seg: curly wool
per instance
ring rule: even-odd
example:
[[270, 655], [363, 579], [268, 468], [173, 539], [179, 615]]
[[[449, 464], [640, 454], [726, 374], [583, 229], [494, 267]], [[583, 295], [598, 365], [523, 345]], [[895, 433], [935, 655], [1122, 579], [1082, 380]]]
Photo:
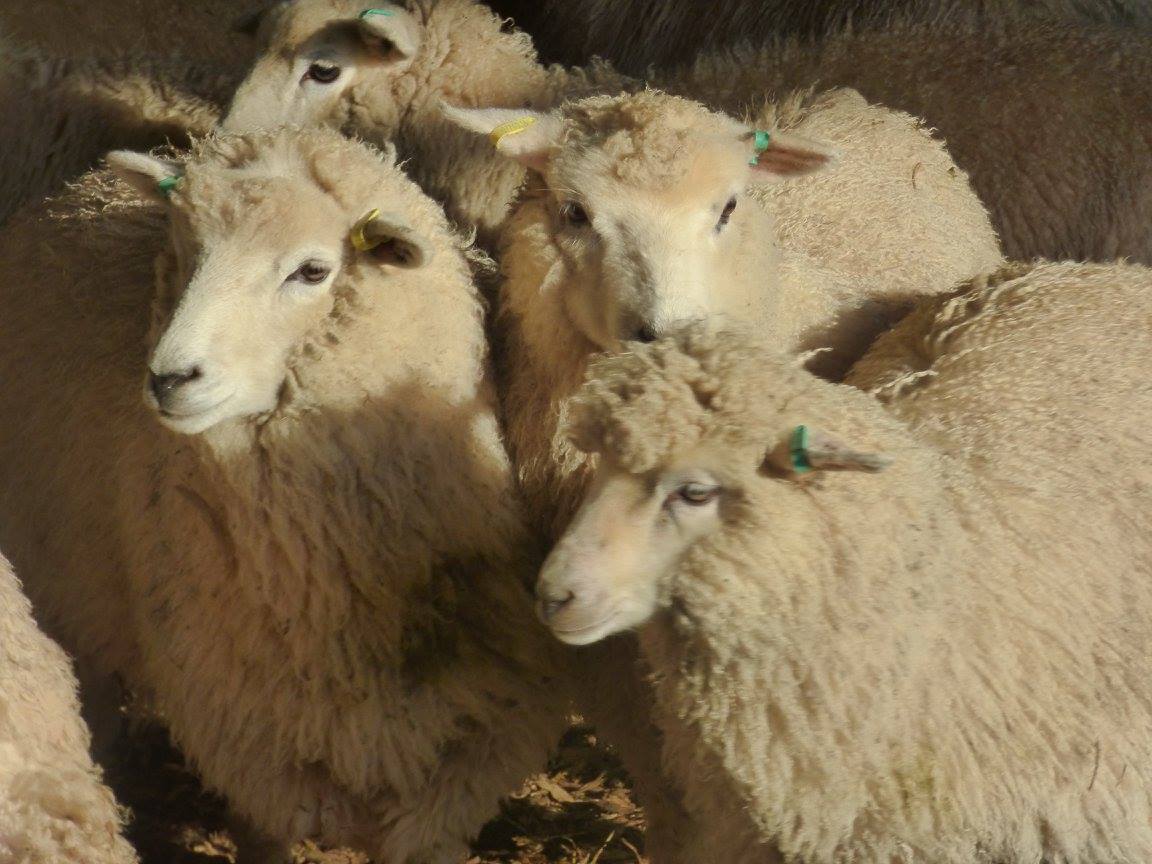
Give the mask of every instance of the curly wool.
[[946, 17], [938, 22], [899, 21], [879, 32], [850, 30], [834, 33], [818, 43], [792, 39], [708, 55], [661, 81], [672, 92], [710, 92], [717, 107], [736, 113], [757, 109], [761, 93], [785, 92], [797, 87], [853, 87], [868, 99], [920, 117], [944, 139], [956, 164], [970, 176], [973, 188], [987, 206], [1008, 258], [1111, 261], [1121, 257], [1152, 264], [1152, 235], [1145, 229], [1152, 218], [1152, 165], [1147, 108], [1152, 102], [1152, 42], [1147, 33], [1133, 28], [1078, 26], [1043, 21], [984, 23]]
[[121, 835], [121, 815], [111, 792], [106, 788], [89, 754], [89, 733], [80, 716], [76, 681], [66, 654], [35, 626], [31, 607], [7, 561], [0, 557], [0, 860], [9, 864], [136, 864], [136, 856]]
[[[1152, 803], [1147, 775], [1152, 685], [1143, 673], [1152, 639], [1149, 533], [1152, 529], [1148, 370], [1152, 344], [1131, 330], [1132, 316], [1152, 313], [1152, 271], [1128, 265], [1017, 264], [950, 296], [928, 302], [877, 345], [869, 377], [886, 380], [905, 372], [930, 372], [879, 401], [855, 388], [818, 381], [753, 337], [734, 334], [680, 340], [688, 361], [605, 360], [582, 408], [584, 446], [621, 447], [606, 413], [623, 413], [631, 435], [626, 448], [645, 459], [668, 441], [662, 428], [707, 367], [723, 379], [714, 429], [744, 424], [744, 443], [710, 450], [740, 500], [722, 513], [721, 527], [674, 565], [664, 588], [668, 606], [641, 631], [642, 654], [653, 670], [667, 767], [684, 787], [688, 805], [707, 829], [701, 859], [756, 864], [777, 851], [787, 860], [969, 864], [974, 861], [1132, 864], [1152, 856]], [[762, 470], [763, 457], [798, 423], [809, 423], [859, 446], [895, 456], [893, 466], [880, 475], [832, 474], [799, 481]], [[645, 443], [640, 410], [652, 410]], [[653, 356], [670, 348], [645, 346], [636, 353]]]
[[[0, 534], [25, 572], [30, 594], [68, 647], [105, 674], [119, 674], [152, 701], [203, 778], [258, 829], [285, 843], [311, 835], [393, 861], [452, 858], [497, 810], [499, 798], [541, 767], [562, 730], [567, 704], [562, 661], [532, 617], [524, 526], [497, 423], [487, 364], [482, 307], [461, 242], [439, 209], [391, 160], [330, 130], [287, 131], [197, 141], [165, 208], [137, 200], [124, 185], [91, 175], [43, 210], [13, 221], [0, 236], [10, 337], [0, 358], [14, 384], [0, 393]], [[369, 208], [387, 206], [426, 239], [434, 254], [419, 268], [392, 267], [349, 254], [333, 286], [331, 308], [291, 351], [278, 405], [265, 416], [226, 421], [193, 438], [163, 430], [140, 396], [149, 351], [182, 295], [181, 259], [190, 226], [249, 229], [278, 214], [308, 220], [310, 202], [331, 198], [350, 227]], [[52, 356], [57, 360], [27, 368], [27, 358]], [[31, 278], [41, 286], [37, 292], [14, 291]]]

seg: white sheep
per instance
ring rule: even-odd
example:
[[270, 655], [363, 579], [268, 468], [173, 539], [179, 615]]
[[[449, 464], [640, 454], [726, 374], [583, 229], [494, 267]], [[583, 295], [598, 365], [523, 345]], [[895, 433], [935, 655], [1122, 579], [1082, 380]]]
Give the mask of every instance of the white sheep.
[[541, 572], [541, 611], [561, 639], [578, 645], [635, 626], [652, 672], [667, 768], [683, 786], [688, 806], [708, 830], [698, 860], [759, 864], [765, 861], [968, 864], [974, 861], [1132, 864], [1152, 858], [1152, 682], [1146, 672], [1152, 652], [1152, 480], [1149, 369], [1152, 344], [1131, 322], [1152, 315], [1152, 272], [1138, 266], [1061, 264], [1014, 266], [930, 306], [885, 337], [914, 347], [918, 368], [883, 403], [858, 389], [819, 380], [756, 339], [696, 332], [601, 361], [571, 409], [571, 431], [581, 449], [599, 453], [601, 466], [586, 502]]
[[[916, 295], [941, 292], [998, 264], [1002, 259], [986, 213], [940, 143], [907, 115], [868, 105], [852, 90], [789, 99], [766, 107], [757, 120], [772, 136], [760, 154], [750, 127], [684, 99], [648, 90], [634, 95], [586, 98], [545, 116], [500, 110], [454, 111], [453, 116], [482, 132], [520, 115], [533, 119], [533, 126], [501, 138], [498, 150], [541, 171], [542, 179], [520, 200], [503, 236], [497, 346], [509, 442], [522, 486], [541, 529], [554, 538], [584, 494], [584, 458], [573, 451], [561, 429], [564, 403], [581, 383], [590, 356], [629, 339], [649, 340], [690, 318], [751, 320], [795, 351], [827, 349], [815, 358], [824, 373], [841, 373]], [[821, 139], [837, 142], [841, 157], [831, 165]]]
[[93, 167], [112, 148], [150, 149], [164, 144], [187, 145], [190, 135], [208, 133], [216, 123], [229, 88], [227, 76], [202, 70], [176, 57], [161, 58], [133, 52], [112, 52], [100, 59], [63, 59], [28, 50], [14, 50], [0, 43], [0, 107], [5, 121], [0, 129], [0, 224], [26, 201], [38, 201]]
[[701, 51], [792, 35], [814, 42], [849, 25], [857, 29], [882, 29], [911, 14], [920, 20], [1026, 21], [1057, 20], [1070, 30], [1086, 22], [1120, 25], [1152, 23], [1152, 4], [1147, 0], [706, 0], [677, 0], [655, 3], [638, 0], [498, 0], [493, 5], [531, 33], [538, 48], [549, 62], [582, 63], [593, 55], [604, 57], [628, 73], [643, 74], [652, 66], [663, 67], [689, 61]]
[[109, 156], [116, 173], [132, 187], [95, 173], [43, 209], [12, 220], [0, 236], [0, 290], [6, 310], [0, 402], [0, 537], [25, 575], [30, 595], [68, 647], [97, 672], [119, 675], [153, 702], [200, 773], [256, 830], [284, 843], [308, 836], [365, 850], [382, 862], [456, 863], [503, 796], [541, 767], [563, 728], [568, 705], [558, 659], [543, 628], [533, 627], [523, 524], [496, 421], [480, 304], [465, 251], [440, 210], [385, 156], [326, 129], [198, 141], [183, 165], [124, 151]]
[[283, 125], [331, 125], [375, 143], [393, 142], [420, 186], [444, 205], [450, 217], [462, 226], [475, 227], [482, 242], [491, 245], [524, 178], [523, 168], [498, 156], [486, 142], [464, 132], [443, 115], [442, 103], [465, 107], [489, 106], [550, 107], [565, 95], [619, 89], [625, 80], [600, 63], [583, 70], [545, 69], [538, 62], [528, 35], [505, 27], [505, 21], [477, 0], [417, 0], [403, 5], [383, 0], [370, 6], [361, 0], [292, 0], [274, 7], [265, 15], [258, 32], [260, 55], [238, 89], [222, 125], [231, 132]]
[[1140, 30], [1043, 24], [985, 26], [946, 21], [926, 25], [901, 23], [879, 32], [845, 32], [819, 42], [783, 41], [754, 50], [740, 49], [707, 57], [663, 82], [670, 90], [690, 94], [706, 91], [716, 108], [737, 112], [756, 105], [759, 91], [784, 92], [796, 87], [853, 86], [869, 100], [920, 116], [945, 139], [949, 150], [988, 207], [1009, 259], [1112, 260], [1121, 257], [1152, 265], [1152, 132], [1152, 37]]
[[31, 607], [7, 561], [0, 557], [0, 862], [7, 864], [134, 864], [136, 856], [121, 835], [121, 817], [111, 792], [105, 787], [89, 753], [89, 733], [80, 716], [76, 681], [65, 653], [39, 630], [31, 615]]
[[[533, 125], [499, 139], [498, 150], [542, 172], [542, 180], [521, 200], [504, 233], [496, 343], [508, 440], [522, 490], [541, 536], [554, 540], [584, 496], [589, 466], [563, 435], [564, 406], [583, 378], [590, 356], [630, 338], [650, 338], [686, 317], [756, 320], [783, 345], [798, 350], [832, 346], [839, 350], [819, 355], [826, 372], [842, 368], [906, 301], [921, 291], [941, 291], [1000, 262], [999, 250], [985, 212], [939, 143], [906, 115], [868, 106], [856, 93], [844, 91], [768, 106], [759, 119], [774, 132], [767, 148], [755, 155], [757, 140], [747, 126], [690, 102], [655, 92], [581, 100], [547, 116], [500, 110], [454, 111], [453, 116], [481, 132], [529, 116]], [[660, 775], [641, 676], [627, 677], [635, 647], [624, 639], [582, 655], [582, 708], [620, 751], [652, 816], [650, 842], [660, 850], [682, 846], [683, 814]], [[826, 167], [828, 150], [804, 135], [836, 141], [842, 152], [837, 165]], [[823, 166], [825, 170], [786, 184], [781, 178]]]

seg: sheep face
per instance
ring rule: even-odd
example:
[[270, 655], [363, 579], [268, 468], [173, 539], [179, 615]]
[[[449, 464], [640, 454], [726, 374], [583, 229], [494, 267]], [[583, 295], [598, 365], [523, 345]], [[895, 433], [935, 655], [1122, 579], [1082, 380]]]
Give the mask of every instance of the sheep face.
[[[364, 0], [300, 0], [281, 4], [265, 14], [257, 33], [261, 46], [260, 55], [236, 93], [221, 127], [230, 131], [243, 131], [289, 124], [305, 126], [322, 125], [343, 128], [349, 124], [354, 104], [369, 98], [369, 93], [391, 94], [393, 81], [410, 66], [421, 44], [422, 26], [414, 15], [397, 4]], [[388, 105], [373, 99], [374, 120], [388, 133]], [[392, 104], [391, 113], [397, 120], [400, 114], [399, 104]]]
[[665, 470], [637, 475], [607, 461], [602, 465], [580, 510], [548, 558], [537, 585], [538, 614], [560, 640], [573, 645], [588, 644], [646, 622], [667, 598], [675, 565], [692, 546], [715, 531], [722, 524], [722, 499], [734, 493], [705, 451], [685, 454]]
[[[794, 423], [793, 413], [801, 401], [818, 416], [841, 417], [834, 387], [816, 382], [791, 359], [756, 348], [756, 340], [695, 325], [666, 340], [594, 362], [586, 387], [571, 402], [569, 432], [577, 448], [602, 457], [589, 494], [543, 567], [537, 586], [538, 614], [562, 641], [584, 645], [643, 623], [675, 597], [681, 578], [692, 578], [695, 554], [724, 558], [719, 546], [730, 549], [797, 524], [805, 513], [819, 519], [804, 481], [815, 473], [832, 470], [875, 472], [889, 464], [886, 456], [854, 450], [832, 435]], [[779, 554], [796, 536], [779, 537]], [[822, 396], [814, 387], [829, 387]]]
[[[340, 143], [332, 151], [315, 153], [315, 140], [297, 148], [290, 131], [274, 136], [211, 140], [202, 148], [207, 158], [192, 157], [183, 168], [150, 156], [120, 152], [108, 157], [115, 171], [145, 196], [168, 206], [171, 243], [169, 272], [160, 279], [156, 300], [157, 326], [144, 389], [145, 400], [169, 429], [188, 434], [198, 434], [225, 421], [257, 417], [277, 408], [292, 362], [309, 338], [324, 331], [341, 297], [352, 291], [341, 271], [367, 261], [401, 267], [420, 266], [426, 245], [397, 216], [371, 211], [338, 196], [330, 186], [331, 174], [345, 167], [354, 177], [366, 167], [340, 159], [340, 148], [357, 148], [334, 133], [312, 133]], [[357, 154], [375, 166], [378, 175], [357, 178], [372, 190], [384, 182], [376, 155], [365, 150]]]
[[572, 323], [596, 346], [611, 351], [627, 340], [651, 341], [690, 321], [754, 320], [768, 310], [777, 267], [772, 214], [745, 194], [748, 185], [818, 168], [829, 156], [823, 146], [778, 135], [766, 145], [742, 124], [688, 101], [652, 92], [638, 94], [581, 100], [552, 115], [492, 109], [448, 109], [449, 117], [468, 128], [493, 135], [500, 150], [540, 173], [556, 251], [565, 308]]

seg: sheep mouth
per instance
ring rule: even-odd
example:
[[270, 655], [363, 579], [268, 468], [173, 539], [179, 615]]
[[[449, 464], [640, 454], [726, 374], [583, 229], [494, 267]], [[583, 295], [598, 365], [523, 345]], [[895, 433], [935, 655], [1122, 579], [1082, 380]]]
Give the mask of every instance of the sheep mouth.
[[553, 635], [561, 641], [569, 644], [580, 645], [590, 644], [602, 640], [617, 631], [610, 625], [619, 617], [615, 610], [593, 623], [572, 627], [550, 626]]
[[162, 423], [174, 431], [186, 434], [196, 434], [205, 431], [224, 419], [224, 414], [221, 410], [234, 398], [231, 394], [205, 407], [199, 407], [193, 410], [177, 411], [157, 407], [157, 413]]

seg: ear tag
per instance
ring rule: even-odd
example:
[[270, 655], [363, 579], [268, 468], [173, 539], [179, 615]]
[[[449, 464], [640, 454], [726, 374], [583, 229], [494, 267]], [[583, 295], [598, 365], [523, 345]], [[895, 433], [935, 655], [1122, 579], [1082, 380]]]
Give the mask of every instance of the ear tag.
[[813, 469], [808, 452], [809, 434], [808, 427], [801, 425], [795, 428], [789, 441], [789, 454], [792, 470], [797, 474], [809, 473]]
[[754, 155], [749, 161], [749, 166], [756, 166], [759, 160], [759, 156], [770, 146], [771, 136], [768, 131], [760, 130], [756, 130], [753, 134], [753, 143]]
[[525, 116], [501, 124], [494, 128], [490, 133], [490, 139], [493, 146], [498, 148], [501, 140], [505, 137], [521, 133], [536, 123], [536, 118], [531, 116]]
[[165, 197], [170, 197], [173, 189], [177, 187], [183, 178], [179, 176], [170, 176], [158, 181], [157, 186]]
[[367, 252], [379, 245], [382, 241], [366, 237], [365, 230], [370, 223], [379, 216], [379, 209], [372, 209], [357, 221], [350, 233], [350, 239], [353, 246], [358, 252]]
[[358, 18], [362, 20], [371, 16], [393, 17], [395, 14], [393, 10], [376, 8], [371, 8], [363, 11], [358, 14]]

